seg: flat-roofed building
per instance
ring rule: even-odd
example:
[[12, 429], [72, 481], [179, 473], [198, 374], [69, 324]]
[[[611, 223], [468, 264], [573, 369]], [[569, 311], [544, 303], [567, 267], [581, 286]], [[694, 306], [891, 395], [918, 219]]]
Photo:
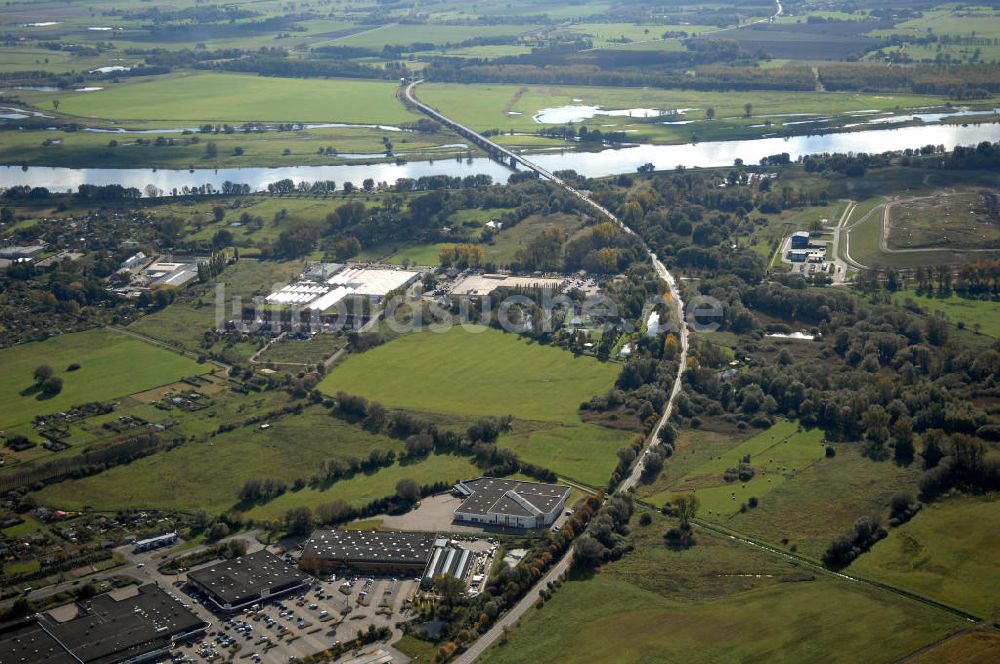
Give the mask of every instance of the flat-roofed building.
[[46, 664], [111, 664], [153, 661], [164, 658], [174, 643], [204, 632], [208, 625], [153, 583], [98, 595], [90, 600], [52, 610], [0, 628], [0, 662], [14, 664], [32, 664], [39, 662]]
[[487, 477], [465, 480], [455, 485], [455, 491], [466, 499], [455, 511], [456, 520], [478, 524], [531, 529], [550, 525], [558, 518], [570, 493], [570, 488], [563, 485], [527, 482]]
[[29, 259], [33, 258], [45, 250], [45, 245], [16, 245], [0, 248], [0, 258], [15, 260]]
[[311, 586], [311, 578], [275, 555], [265, 550], [212, 564], [187, 574], [188, 584], [199, 591], [217, 608], [223, 611], [237, 610], [268, 598], [284, 595]]
[[172, 545], [178, 541], [178, 536], [176, 532], [172, 532], [154, 537], [136, 541], [133, 546], [133, 552], [138, 553], [152, 550]]
[[433, 533], [406, 532], [334, 530], [321, 530], [313, 533], [306, 543], [300, 561], [302, 568], [324, 574], [337, 569], [346, 569], [374, 573], [423, 573], [436, 538]]
[[0, 662], [7, 664], [79, 664], [79, 661], [50, 634], [44, 630], [36, 618], [30, 617], [0, 626]]

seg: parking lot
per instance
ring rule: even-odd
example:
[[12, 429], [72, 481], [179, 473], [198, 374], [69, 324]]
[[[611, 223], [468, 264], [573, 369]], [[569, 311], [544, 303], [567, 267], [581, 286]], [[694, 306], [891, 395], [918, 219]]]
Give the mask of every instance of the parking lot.
[[[391, 627], [402, 618], [404, 606], [420, 585], [416, 579], [382, 579], [358, 577], [349, 577], [342, 579], [317, 581], [307, 592], [255, 605], [231, 617], [215, 617], [207, 635], [199, 641], [181, 644], [173, 656], [176, 662], [220, 661], [275, 662], [286, 663], [327, 649], [341, 641], [350, 641], [371, 625]], [[345, 661], [363, 663], [406, 661], [379, 644], [373, 644], [348, 656]], [[176, 588], [175, 592], [187, 594], [186, 590]], [[202, 599], [191, 592], [192, 599]]]

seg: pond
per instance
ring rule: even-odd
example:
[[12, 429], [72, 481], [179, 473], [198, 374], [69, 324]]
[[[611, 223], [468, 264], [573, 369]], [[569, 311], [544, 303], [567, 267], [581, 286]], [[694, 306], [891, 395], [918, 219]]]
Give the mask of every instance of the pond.
[[596, 115], [618, 117], [633, 117], [640, 118], [677, 116], [696, 109], [689, 108], [665, 110], [649, 108], [637, 108], [608, 110], [601, 107], [578, 104], [573, 104], [560, 107], [542, 109], [532, 117], [535, 122], [543, 124], [561, 124], [579, 122], [595, 117]]
[[[679, 145], [644, 145], [593, 152], [563, 152], [531, 155], [530, 159], [549, 171], [572, 169], [588, 178], [635, 172], [639, 166], [649, 162], [659, 169], [672, 169], [680, 165], [688, 167], [716, 167], [732, 165], [737, 157], [748, 164], [759, 163], [761, 158], [787, 152], [791, 159], [818, 153], [878, 152], [917, 148], [927, 145], [944, 145], [948, 150], [957, 145], [974, 145], [983, 141], [1000, 141], [1000, 124], [984, 123], [965, 126], [950, 124], [881, 129], [779, 138], [709, 142]], [[370, 176], [377, 182], [393, 183], [398, 178], [416, 178], [433, 175], [463, 176], [478, 174], [490, 175], [497, 182], [505, 182], [511, 170], [487, 158], [463, 159], [445, 158], [440, 160], [362, 165], [296, 166], [273, 168], [237, 168], [181, 170], [70, 168], [31, 167], [25, 170], [18, 166], [0, 167], [0, 186], [7, 187], [16, 185], [43, 186], [55, 191], [75, 190], [79, 184], [115, 184], [142, 189], [151, 184], [164, 191], [209, 184], [218, 190], [225, 181], [249, 185], [254, 190], [264, 189], [268, 183], [287, 178], [298, 181], [334, 180], [339, 185], [348, 180], [357, 185]]]

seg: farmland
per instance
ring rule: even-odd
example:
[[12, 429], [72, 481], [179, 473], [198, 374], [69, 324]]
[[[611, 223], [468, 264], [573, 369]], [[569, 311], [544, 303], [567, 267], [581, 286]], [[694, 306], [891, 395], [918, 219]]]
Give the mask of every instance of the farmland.
[[[75, 93], [61, 97], [60, 111], [71, 115], [124, 121], [248, 122], [253, 121], [288, 122], [396, 123], [416, 120], [394, 98], [397, 85], [390, 82], [350, 80], [305, 81], [231, 74], [198, 74], [173, 78], [136, 80], [127, 84], [95, 92]], [[255, 99], [254, 104], [245, 104], [247, 99]]]
[[476, 467], [471, 464], [468, 457], [448, 455], [433, 455], [416, 464], [397, 464], [377, 471], [370, 475], [360, 475], [341, 481], [326, 489], [308, 487], [298, 491], [288, 492], [268, 503], [253, 508], [246, 513], [248, 517], [256, 519], [280, 519], [287, 510], [297, 507], [313, 507], [339, 499], [357, 507], [376, 499], [392, 495], [398, 482], [404, 479], [413, 479], [419, 484], [431, 484], [439, 481], [454, 482], [478, 475]]
[[610, 387], [617, 372], [615, 365], [600, 363], [591, 358], [574, 356], [564, 351], [527, 342], [515, 336], [478, 326], [467, 329], [456, 326], [445, 332], [422, 332], [410, 334], [367, 352], [350, 358], [326, 377], [319, 387], [329, 395], [341, 391], [377, 400], [389, 407], [420, 411], [478, 416], [498, 416], [510, 413], [520, 418], [556, 422], [573, 421], [579, 403]]
[[[27, 423], [35, 416], [52, 413], [86, 402], [110, 400], [174, 381], [186, 376], [206, 373], [213, 368], [137, 340], [118, 332], [103, 329], [56, 337], [43, 342], [0, 350], [0, 363], [3, 367], [3, 380], [0, 386], [0, 427], [10, 427]], [[63, 381], [62, 392], [50, 398], [43, 398], [34, 387], [32, 373], [36, 367], [47, 363]], [[68, 371], [67, 366], [79, 363], [80, 369]]]
[[929, 311], [943, 313], [953, 325], [961, 323], [964, 327], [992, 337], [1000, 337], [1000, 303], [989, 300], [979, 300], [968, 298], [952, 293], [948, 297], [924, 296], [919, 295], [913, 290], [904, 290], [897, 293], [895, 297], [898, 303], [904, 304], [909, 300], [919, 307]]
[[594, 659], [620, 662], [673, 661], [678, 658], [695, 662], [757, 660], [797, 662], [816, 659], [849, 662], [860, 657], [872, 662], [892, 662], [961, 628], [961, 620], [886, 593], [823, 575], [804, 574], [779, 558], [709, 535], [698, 535], [699, 544], [691, 550], [673, 551], [661, 544], [664, 520], [657, 517], [649, 527], [633, 526], [634, 554], [608, 565], [591, 578], [573, 578], [565, 582], [541, 610], [529, 612], [505, 642], [488, 651], [483, 660], [492, 664], [536, 659], [561, 663]]
[[[201, 508], [217, 514], [226, 511], [238, 503], [237, 494], [247, 479], [269, 478], [290, 483], [317, 472], [321, 461], [331, 458], [365, 457], [371, 449], [400, 450], [400, 443], [383, 436], [373, 435], [331, 417], [315, 406], [298, 417], [276, 421], [268, 430], [242, 430], [217, 435], [204, 442], [190, 444], [110, 470], [92, 477], [64, 482], [48, 487], [38, 494], [39, 500], [74, 510], [86, 506], [97, 509], [117, 509], [129, 506], [190, 511]], [[396, 480], [389, 484], [376, 484], [374, 498], [391, 493]], [[330, 500], [341, 496], [339, 483], [327, 492]], [[361, 486], [371, 483], [367, 478], [357, 478]]]
[[613, 383], [618, 367], [586, 357], [575, 357], [565, 351], [534, 344], [492, 329], [455, 327], [445, 333], [423, 332], [410, 334], [345, 361], [326, 377], [319, 387], [331, 395], [338, 391], [365, 396], [391, 407], [419, 412], [458, 416], [515, 416], [513, 431], [502, 436], [498, 444], [513, 449], [521, 459], [595, 486], [605, 483], [615, 463], [617, 449], [630, 439], [630, 433], [581, 422], [577, 409], [579, 403], [607, 390]]
[[[156, 128], [136, 129], [130, 124], [130, 131], [149, 132], [144, 134], [81, 132], [62, 133], [55, 143], [51, 132], [43, 130], [20, 132], [10, 135], [0, 148], [0, 162], [75, 167], [91, 165], [97, 157], [105, 167], [134, 168], [154, 167], [163, 168], [267, 166], [272, 167], [371, 163], [386, 160], [384, 138], [392, 138], [393, 157], [436, 159], [468, 154], [471, 148], [455, 147], [452, 136], [393, 131], [357, 126], [300, 129], [247, 134], [243, 132], [199, 134], [193, 121], [177, 120], [159, 134]], [[177, 124], [192, 125], [180, 128]]]
[[[784, 421], [748, 439], [736, 447], [690, 471], [671, 487], [671, 491], [695, 491], [707, 515], [716, 518], [734, 514], [753, 497], [766, 501], [768, 494], [782, 486], [788, 481], [794, 482], [799, 474], [823, 458], [822, 432], [818, 430], [798, 431], [797, 423]], [[727, 482], [722, 478], [727, 469], [738, 467], [742, 460], [748, 460], [756, 473], [751, 480], [743, 481], [736, 479]], [[661, 504], [670, 498], [668, 493], [650, 496], [651, 503]]]
[[887, 520], [886, 506], [893, 495], [900, 491], [911, 491], [921, 472], [915, 465], [900, 466], [890, 462], [877, 462], [865, 457], [856, 444], [835, 444], [836, 456], [816, 462], [760, 499], [758, 507], [722, 519], [706, 516], [708, 520], [716, 520], [727, 527], [777, 545], [796, 550], [803, 555], [818, 561], [830, 542], [838, 535], [848, 530], [858, 517], [865, 514], [878, 515]]
[[[748, 125], [760, 125], [763, 119], [772, 121], [765, 130], [772, 131], [783, 122], [781, 115], [793, 112], [806, 116], [845, 116], [861, 110], [891, 110], [932, 106], [943, 103], [941, 99], [909, 95], [830, 94], [809, 92], [770, 92], [724, 93], [678, 90], [658, 90], [650, 88], [603, 88], [576, 86], [528, 86], [481, 84], [472, 86], [475, 92], [469, 95], [469, 85], [428, 83], [421, 87], [420, 99], [446, 115], [477, 129], [497, 129], [533, 132], [546, 126], [532, 119], [542, 110], [576, 105], [599, 106], [608, 109], [690, 109], [678, 119], [697, 121], [678, 130], [658, 123], [640, 122], [635, 118], [599, 115], [583, 124], [607, 131], [621, 130], [627, 127], [636, 131], [632, 138], [640, 137], [653, 142], [676, 142], [683, 137], [689, 138], [692, 130], [707, 138], [719, 131], [745, 131], [750, 135], [762, 133], [763, 129], [748, 129]], [[724, 127], [713, 129], [713, 123], [703, 120], [707, 107], [715, 108], [715, 125], [726, 123]], [[746, 102], [752, 104], [754, 118], [744, 118]]]
[[982, 551], [994, 550], [1000, 543], [1000, 512], [995, 496], [959, 497], [928, 505], [909, 522], [895, 529], [867, 555], [850, 567], [852, 573], [891, 584], [982, 616], [992, 615], [1000, 606], [1000, 567], [994, 557], [980, 555]]

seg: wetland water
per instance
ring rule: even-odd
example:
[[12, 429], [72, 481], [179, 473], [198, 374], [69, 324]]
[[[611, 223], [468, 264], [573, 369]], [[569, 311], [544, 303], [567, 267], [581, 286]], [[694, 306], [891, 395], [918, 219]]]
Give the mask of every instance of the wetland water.
[[[974, 145], [983, 141], [1000, 141], [1000, 123], [983, 123], [964, 126], [935, 124], [892, 129], [874, 129], [861, 131], [676, 145], [644, 145], [596, 152], [567, 152], [530, 155], [529, 159], [551, 172], [570, 168], [583, 176], [596, 177], [635, 172], [640, 165], [651, 163], [659, 169], [672, 169], [680, 165], [687, 167], [716, 167], [732, 165], [737, 157], [748, 164], [756, 164], [764, 157], [787, 152], [792, 160], [811, 154], [861, 152], [877, 153], [931, 145], [944, 145], [948, 150], [957, 145]], [[20, 185], [43, 186], [55, 191], [74, 189], [81, 184], [105, 185], [114, 184], [142, 189], [151, 184], [169, 194], [172, 190], [209, 184], [218, 190], [225, 181], [249, 185], [254, 190], [263, 190], [268, 183], [287, 178], [298, 181], [334, 180], [340, 187], [346, 180], [358, 185], [369, 176], [377, 182], [394, 183], [396, 179], [436, 175], [462, 176], [487, 173], [497, 182], [505, 182], [511, 170], [487, 158], [463, 159], [443, 158], [435, 161], [414, 161], [402, 164], [387, 163], [366, 165], [298, 166], [271, 168], [260, 167], [180, 170], [73, 168], [0, 166], [0, 187]]]

